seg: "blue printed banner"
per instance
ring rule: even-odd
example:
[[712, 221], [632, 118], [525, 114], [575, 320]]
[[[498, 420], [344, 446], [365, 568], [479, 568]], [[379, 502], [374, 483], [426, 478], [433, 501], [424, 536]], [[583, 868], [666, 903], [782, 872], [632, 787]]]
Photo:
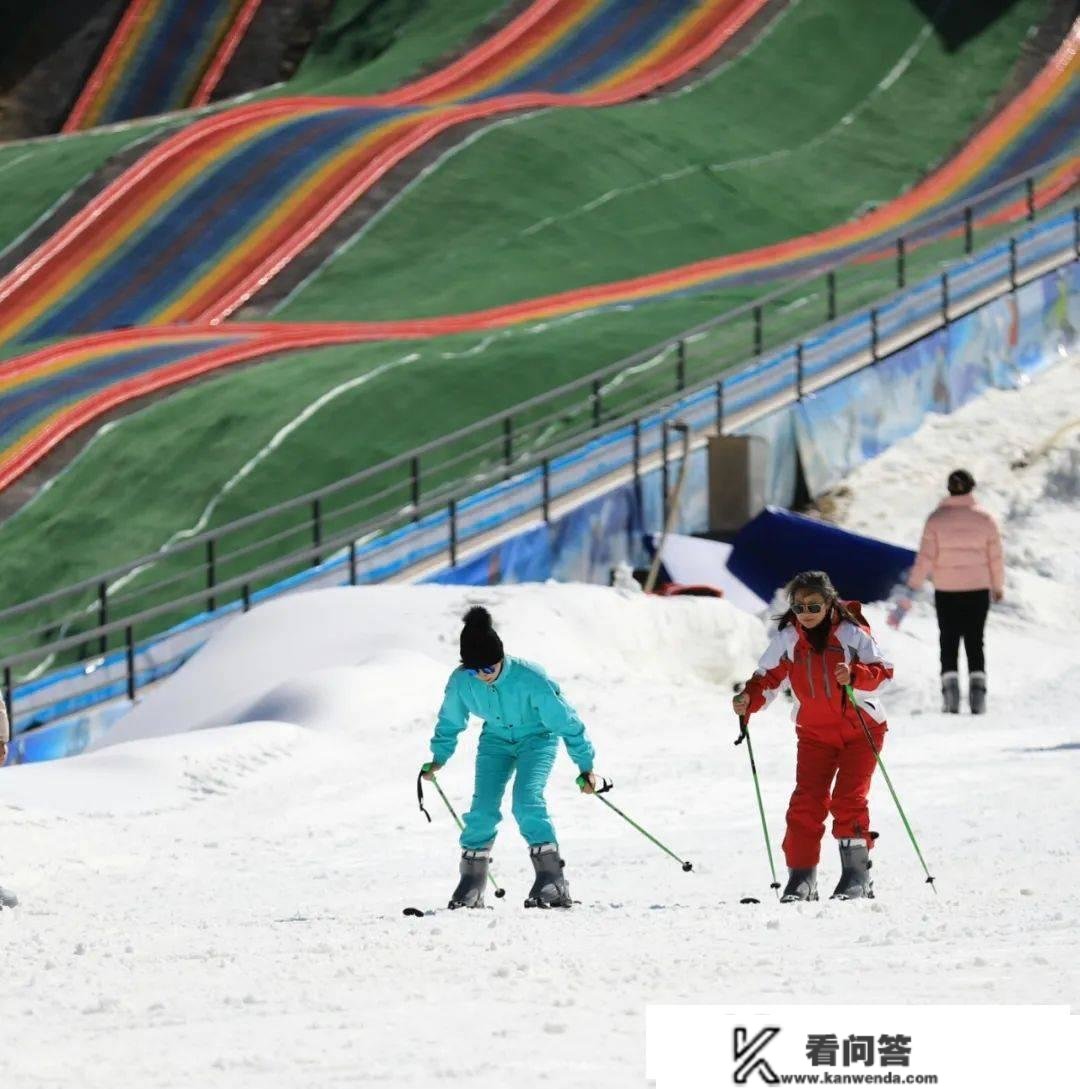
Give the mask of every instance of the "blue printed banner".
[[990, 387], [1015, 388], [1027, 381], [1029, 374], [1075, 351], [1080, 327], [1080, 267], [1075, 262], [965, 316], [881, 362], [802, 399], [795, 411], [795, 433], [808, 491], [817, 497], [835, 486], [854, 469], [919, 428], [928, 413], [949, 413], [968, 403]]

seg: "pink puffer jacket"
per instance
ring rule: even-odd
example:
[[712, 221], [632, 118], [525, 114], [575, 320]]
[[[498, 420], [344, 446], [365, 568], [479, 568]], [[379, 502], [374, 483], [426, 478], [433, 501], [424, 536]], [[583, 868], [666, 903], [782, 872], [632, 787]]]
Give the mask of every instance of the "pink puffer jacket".
[[1000, 533], [992, 515], [976, 503], [971, 493], [945, 498], [926, 522], [917, 558], [910, 572], [908, 584], [912, 590], [918, 590], [929, 575], [936, 589], [942, 591], [967, 591], [988, 589], [999, 595], [1004, 592], [1004, 574]]

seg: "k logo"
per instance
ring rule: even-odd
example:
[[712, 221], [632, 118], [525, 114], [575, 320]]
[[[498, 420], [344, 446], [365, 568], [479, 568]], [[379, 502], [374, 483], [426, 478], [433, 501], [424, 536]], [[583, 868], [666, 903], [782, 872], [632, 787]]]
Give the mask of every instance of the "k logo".
[[745, 1085], [756, 1070], [765, 1084], [778, 1084], [779, 1078], [770, 1066], [767, 1060], [761, 1057], [761, 1053], [780, 1031], [779, 1027], [768, 1027], [761, 1030], [751, 1039], [747, 1039], [748, 1034], [745, 1028], [734, 1028], [734, 1057], [736, 1068], [733, 1077], [736, 1084]]

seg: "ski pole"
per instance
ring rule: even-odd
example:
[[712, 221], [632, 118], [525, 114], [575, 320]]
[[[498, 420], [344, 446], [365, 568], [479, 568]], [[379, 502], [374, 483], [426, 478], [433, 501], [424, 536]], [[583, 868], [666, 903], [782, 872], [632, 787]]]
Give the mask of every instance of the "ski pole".
[[[442, 788], [433, 772], [431, 780], [450, 814], [460, 830], [464, 832], [464, 826]], [[430, 770], [430, 764], [425, 764], [418, 775], [417, 780], [417, 791], [419, 807], [430, 823], [432, 819], [423, 804], [423, 775]], [[504, 898], [506, 889], [501, 888], [489, 867], [488, 878], [494, 888], [496, 898]]]
[[[693, 863], [682, 859], [638, 824], [620, 809], [601, 795], [613, 789], [614, 784], [609, 780], [601, 779], [602, 785], [594, 789], [593, 793], [597, 798], [658, 847], [675, 860], [680, 863], [684, 872], [690, 872], [693, 867]], [[587, 781], [585, 775], [579, 775], [576, 781], [579, 787], [584, 786]]]
[[[758, 806], [767, 852], [772, 881], [770, 886], [779, 897], [780, 884], [777, 879], [775, 867], [759, 783], [748, 725], [748, 716], [739, 715], [740, 734], [734, 743], [736, 747], [745, 740], [746, 742]], [[743, 902], [752, 902], [752, 898], [745, 898]]]
[[864, 734], [880, 768], [902, 820], [904, 826], [926, 875], [926, 883], [929, 883], [936, 895], [935, 878], [930, 874], [917, 841], [890, 778], [879, 751], [868, 728], [860, 708], [855, 698], [854, 688], [850, 684], [843, 686], [855, 710]]

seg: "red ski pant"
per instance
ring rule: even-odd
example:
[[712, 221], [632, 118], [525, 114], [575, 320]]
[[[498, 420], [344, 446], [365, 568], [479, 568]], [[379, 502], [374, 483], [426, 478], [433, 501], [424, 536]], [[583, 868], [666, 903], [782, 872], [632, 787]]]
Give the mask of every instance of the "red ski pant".
[[[836, 839], [864, 836], [868, 847], [874, 846], [869, 831], [868, 794], [876, 761], [874, 754], [860, 728], [858, 733], [833, 743], [799, 737], [797, 752], [796, 785], [788, 807], [783, 848], [787, 865], [791, 868], [808, 868], [818, 865], [827, 815], [831, 812], [833, 819], [832, 834]], [[869, 729], [879, 752], [884, 740], [885, 726], [874, 724]]]

